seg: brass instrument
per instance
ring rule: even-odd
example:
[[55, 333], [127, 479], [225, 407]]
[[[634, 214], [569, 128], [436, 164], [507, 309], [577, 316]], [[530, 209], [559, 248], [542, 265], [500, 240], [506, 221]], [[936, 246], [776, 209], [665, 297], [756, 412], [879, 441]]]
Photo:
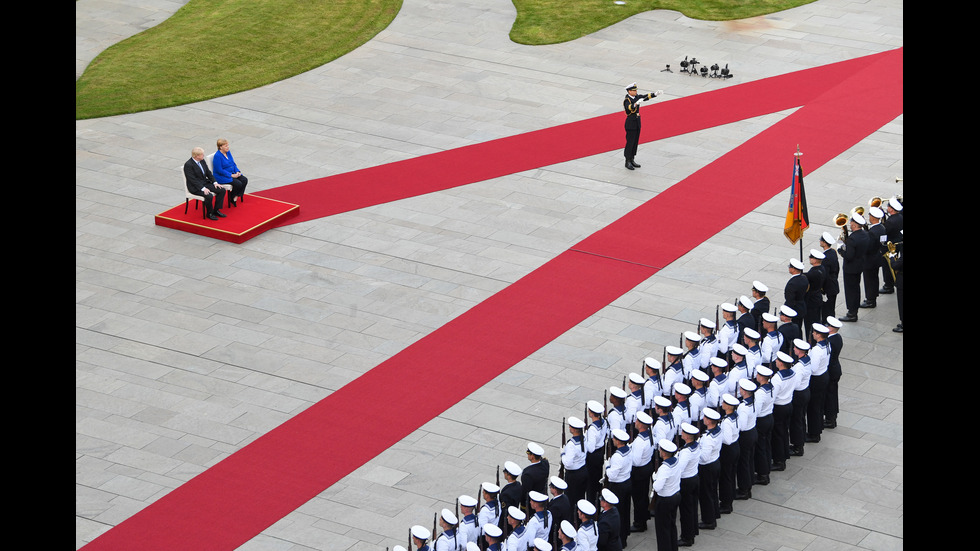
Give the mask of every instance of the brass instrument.
[[884, 253], [883, 255], [886, 264], [891, 273], [892, 277], [892, 281], [894, 281], [896, 276], [894, 268], [892, 266], [892, 261], [897, 255], [896, 244], [890, 241], [889, 240], [886, 244], [888, 252]]
[[868, 203], [869, 204], [869, 208], [874, 207], [878, 207], [883, 209], [883, 203], [887, 203], [887, 201], [883, 201], [881, 197], [875, 196], [870, 199]]

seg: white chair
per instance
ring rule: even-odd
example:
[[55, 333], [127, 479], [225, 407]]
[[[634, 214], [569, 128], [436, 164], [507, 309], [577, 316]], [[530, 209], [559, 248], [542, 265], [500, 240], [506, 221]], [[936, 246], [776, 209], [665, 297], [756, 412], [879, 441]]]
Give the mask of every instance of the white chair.
[[[226, 193], [228, 206], [230, 208], [233, 204], [231, 198], [231, 192], [234, 187], [230, 184], [221, 184], [215, 183], [216, 187], [217, 186], [223, 187], [228, 193]], [[206, 156], [206, 161], [208, 165], [209, 170], [213, 173], [214, 172], [213, 165], [213, 159], [215, 152]], [[240, 198], [243, 202], [244, 198]]]
[[[203, 206], [204, 197], [193, 194], [187, 189], [187, 183], [186, 176], [183, 171], [183, 166], [180, 166], [179, 169], [182, 175], [184, 183], [185, 197], [185, 215], [187, 214], [190, 200], [193, 200], [202, 202], [202, 217], [206, 219], [206, 210]], [[198, 204], [199, 203], [195, 202], [195, 210], [199, 209], [198, 208]]]

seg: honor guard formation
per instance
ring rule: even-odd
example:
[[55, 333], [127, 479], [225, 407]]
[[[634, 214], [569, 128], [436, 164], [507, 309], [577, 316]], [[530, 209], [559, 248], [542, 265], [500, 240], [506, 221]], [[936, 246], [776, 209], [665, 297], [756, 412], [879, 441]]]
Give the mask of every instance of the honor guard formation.
[[[878, 294], [897, 292], [901, 321], [902, 222], [900, 197], [886, 202], [887, 217], [877, 203], [869, 209], [872, 223], [868, 228], [859, 208], [852, 211], [839, 241], [824, 231], [818, 249], [809, 250], [809, 269], [798, 259], [790, 259], [782, 306], [771, 307], [766, 284], [754, 280], [749, 294], [717, 307], [714, 321], [702, 317], [694, 330], [682, 332], [677, 346], [664, 346], [661, 360], [646, 356], [639, 372], [626, 374], [621, 385], [604, 389], [602, 401], [588, 400], [582, 417], [563, 418], [557, 475], [553, 475], [544, 446], [528, 441], [524, 468], [510, 460], [503, 464], [504, 486], [500, 486], [499, 467], [496, 482], [482, 482], [476, 497], [459, 495], [455, 512], [444, 508], [434, 519], [431, 531], [418, 524], [409, 530], [409, 551], [618, 551], [627, 548], [629, 534], [648, 531], [652, 519], [659, 551], [692, 546], [702, 530], [716, 530], [719, 521], [734, 511], [736, 501], [751, 499], [753, 485], [769, 485], [772, 471], [784, 471], [790, 458], [804, 455], [805, 444], [820, 442], [823, 430], [837, 427], [838, 383], [841, 378], [842, 322], [860, 307], [871, 307]], [[839, 287], [838, 249], [843, 255], [848, 316], [834, 317]], [[856, 305], [862, 279], [865, 284], [866, 302]], [[848, 273], [855, 274], [857, 290], [848, 291]], [[876, 270], [886, 271], [881, 290]], [[847, 266], [856, 261], [862, 266], [857, 272]]]

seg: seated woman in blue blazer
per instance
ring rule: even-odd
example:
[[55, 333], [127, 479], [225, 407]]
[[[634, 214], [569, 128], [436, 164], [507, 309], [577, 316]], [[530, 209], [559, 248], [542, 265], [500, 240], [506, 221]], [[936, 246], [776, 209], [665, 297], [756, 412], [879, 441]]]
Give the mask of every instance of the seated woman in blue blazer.
[[218, 150], [213, 157], [213, 174], [216, 181], [220, 184], [231, 184], [232, 188], [229, 199], [232, 204], [237, 206], [237, 199], [243, 196], [248, 181], [238, 168], [230, 151], [228, 140], [222, 138], [217, 140], [217, 146]]

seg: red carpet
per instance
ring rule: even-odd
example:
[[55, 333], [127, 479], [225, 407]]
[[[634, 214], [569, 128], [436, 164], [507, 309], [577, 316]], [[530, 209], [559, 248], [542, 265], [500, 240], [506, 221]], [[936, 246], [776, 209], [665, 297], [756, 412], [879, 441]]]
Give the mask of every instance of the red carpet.
[[[746, 117], [802, 105], [796, 112], [465, 313], [134, 515], [90, 544], [90, 549], [234, 549], [495, 377], [637, 285], [727, 225], [788, 188], [796, 144], [801, 144], [808, 174], [902, 113], [903, 49], [659, 104], [647, 112], [646, 141], [718, 124], [718, 115]], [[473, 159], [463, 166], [472, 181], [556, 162], [569, 154], [556, 145], [543, 146], [530, 158], [526, 135], [433, 156], [442, 167], [446, 157]], [[622, 147], [621, 116], [615, 115], [541, 131], [531, 144], [560, 142], [581, 157]], [[386, 201], [460, 184], [463, 174], [443, 175], [435, 185], [421, 175], [440, 176], [440, 170], [415, 159], [393, 164], [413, 167], [412, 177], [390, 168], [365, 169], [375, 175], [388, 171], [400, 182], [369, 191], [373, 202]], [[343, 176], [267, 192], [285, 200], [297, 189], [321, 186], [332, 189], [320, 196], [353, 209], [363, 205], [362, 188], [347, 189], [354, 176]], [[372, 413], [354, 431], [336, 419], [339, 412], [358, 410], [368, 394], [385, 397], [372, 403]], [[304, 215], [339, 211], [336, 206], [313, 205], [309, 198], [301, 202]], [[589, 125], [595, 125], [597, 145], [581, 138]], [[486, 165], [500, 165], [499, 159], [515, 159], [515, 165], [485, 167], [478, 159], [496, 159]], [[604, 124], [616, 126], [615, 130], [600, 131]]]
[[237, 207], [227, 207], [227, 202], [222, 210], [227, 217], [214, 221], [202, 217], [203, 205], [198, 204], [196, 210], [194, 204], [187, 206], [181, 204], [155, 216], [155, 224], [157, 225], [239, 244], [299, 214], [299, 205], [245, 193], [245, 200]]

